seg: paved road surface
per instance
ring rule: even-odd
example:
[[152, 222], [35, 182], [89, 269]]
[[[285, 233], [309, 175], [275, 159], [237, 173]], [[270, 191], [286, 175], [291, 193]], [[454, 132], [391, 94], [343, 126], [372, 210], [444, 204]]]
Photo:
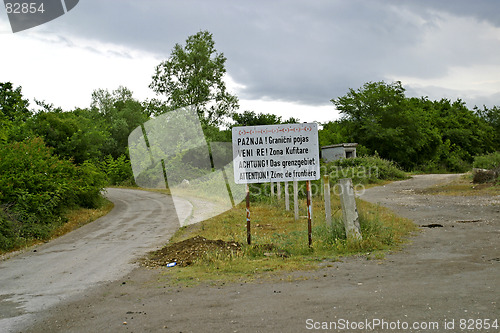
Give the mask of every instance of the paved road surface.
[[[179, 222], [172, 202], [172, 198], [161, 194], [142, 191], [122, 189], [108, 189], [107, 196], [115, 205], [114, 209], [107, 215], [88, 225], [57, 239], [0, 263], [0, 332], [14, 331], [30, 321], [36, 313], [48, 308], [69, 297], [73, 296], [97, 285], [118, 279], [125, 275], [135, 267], [133, 261], [157, 246], [164, 244], [179, 227]], [[188, 201], [176, 198], [176, 204], [181, 219], [185, 219], [191, 214], [192, 206]]]

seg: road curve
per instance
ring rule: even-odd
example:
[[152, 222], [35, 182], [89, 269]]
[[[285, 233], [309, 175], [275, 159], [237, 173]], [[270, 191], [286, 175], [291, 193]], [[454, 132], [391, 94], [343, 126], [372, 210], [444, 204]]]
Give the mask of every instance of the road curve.
[[187, 200], [176, 198], [177, 213], [173, 204], [172, 197], [157, 193], [135, 190], [113, 188], [107, 190], [106, 197], [116, 205], [109, 214], [66, 235], [4, 261], [0, 262], [0, 332], [14, 332], [29, 324], [37, 313], [53, 306], [66, 298], [78, 295], [84, 295], [86, 290], [100, 284], [119, 279], [131, 271], [137, 265], [133, 262], [149, 251], [165, 243], [179, 227], [179, 221], [188, 218], [192, 211], [192, 206]]

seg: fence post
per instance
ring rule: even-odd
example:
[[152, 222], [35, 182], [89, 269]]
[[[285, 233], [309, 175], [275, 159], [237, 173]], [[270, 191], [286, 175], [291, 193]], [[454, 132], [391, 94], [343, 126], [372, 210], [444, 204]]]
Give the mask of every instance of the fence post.
[[332, 226], [332, 225], [331, 202], [329, 176], [324, 174], [323, 178], [324, 186], [324, 192], [325, 212], [325, 219], [327, 226]]
[[312, 213], [311, 188], [311, 184], [310, 180], [306, 181], [307, 201], [307, 208], [308, 228], [308, 244], [310, 248], [312, 245]]
[[295, 179], [293, 182], [294, 202], [294, 214], [295, 220], [298, 220], [299, 218], [298, 198], [298, 183]]
[[285, 199], [285, 207], [286, 211], [288, 211], [290, 210], [289, 193], [289, 185], [288, 181], [285, 181], [284, 185]]
[[349, 178], [339, 179], [340, 191], [340, 195], [341, 207], [343, 215], [343, 221], [345, 226], [346, 232], [347, 237], [350, 237], [361, 240], [362, 236], [360, 232], [359, 218], [356, 206], [353, 184], [352, 183], [352, 179]]

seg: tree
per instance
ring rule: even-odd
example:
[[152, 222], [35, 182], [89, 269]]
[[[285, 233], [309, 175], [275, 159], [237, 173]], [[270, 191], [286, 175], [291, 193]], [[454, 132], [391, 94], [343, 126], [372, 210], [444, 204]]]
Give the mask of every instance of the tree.
[[477, 113], [467, 108], [464, 101], [459, 99], [453, 103], [446, 99], [442, 99], [433, 103], [434, 114], [433, 123], [438, 129], [443, 143], [441, 150], [441, 159], [448, 170], [457, 171], [466, 171], [470, 166], [473, 161], [474, 156], [484, 154], [494, 150], [494, 130], [485, 119], [481, 118]]
[[[454, 102], [444, 99], [437, 101], [430, 101], [427, 97], [417, 98], [406, 98], [400, 81], [389, 84], [382, 82], [369, 82], [357, 90], [350, 89], [347, 95], [331, 100], [344, 117], [337, 123], [348, 129], [339, 136], [359, 143], [368, 148], [372, 153], [377, 151], [380, 156], [395, 161], [407, 169], [419, 168], [430, 171], [442, 170], [463, 172], [470, 168], [474, 156], [486, 153], [495, 149], [495, 123], [498, 116], [496, 110], [473, 111], [468, 109], [463, 101], [459, 99]], [[340, 139], [332, 134], [324, 133], [323, 138], [329, 140]], [[331, 125], [323, 129], [335, 130], [336, 126]]]
[[30, 117], [31, 113], [28, 109], [29, 101], [22, 96], [21, 87], [14, 89], [12, 83], [8, 82], [4, 83], [0, 83], [0, 111], [8, 120], [13, 121], [24, 121]]
[[46, 145], [52, 147], [55, 154], [66, 159], [72, 159], [76, 164], [81, 165], [87, 160], [94, 158], [102, 158], [102, 147], [109, 142], [109, 134], [101, 129], [98, 123], [80, 115], [79, 109], [73, 112], [61, 112], [53, 111], [37, 113], [33, 118], [28, 121], [27, 125], [30, 131], [36, 135], [42, 137]]
[[490, 109], [486, 108], [484, 105], [482, 110], [475, 108], [475, 113], [492, 128], [495, 134], [493, 140], [493, 146], [492, 148], [496, 150], [500, 150], [500, 108], [496, 106]]
[[[324, 146], [343, 143], [352, 142], [350, 127], [351, 123], [349, 121], [341, 120], [336, 121], [332, 121], [322, 124], [323, 128], [318, 132], [319, 140], [319, 145]], [[359, 151], [359, 145], [358, 148]]]
[[92, 95], [91, 109], [94, 114], [94, 118], [99, 119], [104, 123], [102, 127], [106, 129], [110, 135], [110, 139], [107, 144], [107, 148], [104, 150], [105, 155], [110, 154], [116, 159], [121, 155], [126, 153], [128, 144], [128, 136], [136, 127], [147, 121], [149, 117], [145, 108], [141, 103], [133, 98], [132, 93], [127, 87], [120, 87], [111, 93], [107, 90], [99, 89], [94, 91]]
[[13, 126], [24, 122], [31, 116], [31, 112], [28, 109], [29, 101], [22, 96], [21, 87], [13, 88], [13, 84], [9, 81], [4, 83], [0, 83], [0, 142], [8, 140]]
[[221, 53], [217, 53], [212, 34], [207, 31], [201, 31], [187, 38], [185, 47], [178, 44], [174, 46], [170, 58], [157, 65], [150, 87], [155, 92], [166, 96], [169, 109], [173, 110], [182, 107], [195, 106], [201, 121], [205, 124], [223, 124], [223, 118], [230, 115], [238, 106], [238, 98], [228, 92], [223, 77], [226, 72], [225, 67], [226, 57]]
[[344, 96], [331, 100], [343, 116], [343, 120], [350, 130], [352, 140], [365, 146], [373, 152], [377, 151], [380, 156], [397, 162], [402, 166], [408, 169], [424, 164], [436, 157], [440, 139], [439, 135], [433, 126], [431, 114], [424, 110], [424, 104], [417, 99], [407, 99], [404, 94], [405, 90], [400, 81], [389, 84], [382, 82], [371, 82], [364, 84], [362, 88], [356, 90], [350, 89], [348, 93]]
[[290, 118], [284, 122], [281, 117], [273, 114], [269, 114], [261, 113], [257, 114], [252, 111], [245, 111], [242, 113], [233, 113], [232, 118], [236, 124], [234, 125], [245, 126], [270, 125], [288, 123], [297, 123], [299, 119]]

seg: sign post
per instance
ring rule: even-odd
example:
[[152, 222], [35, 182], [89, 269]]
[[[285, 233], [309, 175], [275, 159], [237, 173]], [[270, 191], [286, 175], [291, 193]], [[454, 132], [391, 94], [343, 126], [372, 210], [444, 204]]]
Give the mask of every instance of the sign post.
[[250, 214], [250, 201], [249, 186], [250, 185], [246, 184], [246, 215], [247, 239], [247, 244], [250, 245], [251, 243], [251, 233]]
[[286, 211], [288, 211], [290, 210], [289, 193], [289, 184], [287, 180], [284, 184], [285, 200], [285, 207]]
[[[320, 169], [318, 135], [318, 127], [316, 123], [301, 123], [299, 124], [287, 124], [260, 126], [232, 127], [233, 162], [234, 168], [234, 179], [236, 184], [264, 183], [270, 182], [274, 191], [274, 183], [294, 181], [308, 181], [308, 223], [309, 245], [311, 245], [311, 216], [312, 212], [310, 192], [310, 181], [320, 179]], [[250, 229], [249, 208], [249, 201], [247, 198], [247, 233]], [[250, 245], [250, 235], [248, 241]]]
[[308, 244], [310, 248], [312, 245], [312, 221], [311, 223], [312, 217], [311, 219], [312, 213], [311, 193], [311, 185], [309, 180], [306, 181], [307, 201], [307, 208], [308, 228]]
[[331, 203], [330, 187], [329, 180], [329, 176], [324, 174], [323, 178], [324, 182], [324, 197], [325, 213], [325, 217], [326, 225], [331, 227], [332, 225]]
[[294, 216], [295, 220], [297, 220], [299, 219], [299, 215], [298, 198], [298, 183], [297, 181], [293, 181], [293, 187], [294, 205]]

